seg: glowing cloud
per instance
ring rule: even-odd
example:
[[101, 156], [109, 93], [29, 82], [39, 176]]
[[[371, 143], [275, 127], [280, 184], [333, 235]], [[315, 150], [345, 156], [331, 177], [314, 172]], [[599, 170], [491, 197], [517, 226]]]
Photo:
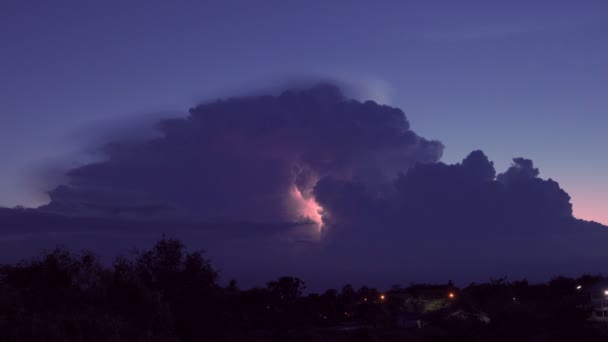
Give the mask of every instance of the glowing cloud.
[[291, 191], [291, 196], [294, 201], [296, 205], [296, 210], [297, 214], [303, 219], [312, 221], [320, 231], [323, 226], [323, 222], [322, 217], [323, 209], [316, 201], [312, 195], [304, 196], [300, 190], [294, 185]]

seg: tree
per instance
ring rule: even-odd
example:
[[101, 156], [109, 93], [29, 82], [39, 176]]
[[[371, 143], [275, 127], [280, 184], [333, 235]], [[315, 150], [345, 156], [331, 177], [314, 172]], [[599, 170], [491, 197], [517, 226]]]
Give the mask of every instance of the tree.
[[268, 289], [275, 298], [278, 299], [279, 304], [284, 305], [288, 305], [294, 303], [296, 299], [302, 296], [303, 290], [305, 289], [305, 285], [303, 281], [296, 277], [287, 277], [285, 276], [280, 278], [276, 281], [268, 282], [267, 287]]

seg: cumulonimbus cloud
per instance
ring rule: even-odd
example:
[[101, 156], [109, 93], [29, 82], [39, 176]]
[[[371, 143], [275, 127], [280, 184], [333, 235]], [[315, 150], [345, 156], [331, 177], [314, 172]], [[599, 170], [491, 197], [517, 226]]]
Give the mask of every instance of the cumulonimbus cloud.
[[58, 212], [105, 215], [150, 215], [154, 214], [186, 216], [208, 220], [295, 221], [316, 218], [312, 190], [319, 178], [330, 176], [335, 179], [354, 180], [368, 184], [383, 184], [418, 163], [434, 163], [440, 159], [443, 147], [440, 142], [427, 140], [414, 134], [402, 110], [371, 102], [361, 102], [345, 98], [338, 87], [328, 84], [320, 84], [311, 88], [286, 91], [277, 96], [252, 96], [226, 99], [201, 105], [191, 109], [188, 117], [162, 121], [159, 125], [160, 137], [141, 142], [113, 142], [105, 147], [107, 159], [67, 171], [68, 183], [49, 192], [52, 201], [44, 209]]
[[[380, 279], [402, 280], [406, 271], [424, 281], [438, 274], [449, 275], [456, 280], [484, 274], [490, 276], [551, 270], [573, 271], [583, 265], [605, 265], [608, 255], [603, 247], [608, 238], [600, 226], [574, 219], [569, 195], [555, 181], [540, 178], [540, 172], [529, 159], [515, 158], [510, 169], [497, 174], [493, 164], [482, 151], [473, 151], [458, 164], [448, 165], [441, 162], [443, 144], [417, 135], [400, 109], [372, 102], [348, 99], [336, 85], [324, 83], [313, 86], [287, 90], [277, 95], [261, 95], [227, 98], [193, 107], [185, 117], [162, 120], [158, 125], [158, 134], [145, 139], [111, 141], [103, 147], [104, 159], [66, 171], [66, 182], [50, 191], [51, 203], [31, 212], [3, 212], [2, 217], [12, 228], [10, 234], [41, 232], [45, 228], [31, 229], [32, 225], [42, 226], [51, 218], [54, 231], [66, 225], [79, 230], [90, 228], [101, 231], [104, 225], [145, 230], [143, 221], [154, 221], [153, 232], [174, 233], [162, 227], [167, 224], [189, 231], [204, 231], [206, 246], [223, 268], [236, 273], [252, 269], [245, 263], [257, 260], [268, 267], [280, 261], [288, 271], [319, 277], [333, 275], [356, 281], [357, 275], [375, 275]], [[310, 239], [300, 231], [311, 222], [323, 227], [321, 240]], [[216, 230], [196, 222], [221, 222]], [[138, 224], [125, 223], [124, 219], [136, 219]], [[222, 257], [236, 253], [244, 258]], [[294, 260], [287, 257], [297, 249]]]

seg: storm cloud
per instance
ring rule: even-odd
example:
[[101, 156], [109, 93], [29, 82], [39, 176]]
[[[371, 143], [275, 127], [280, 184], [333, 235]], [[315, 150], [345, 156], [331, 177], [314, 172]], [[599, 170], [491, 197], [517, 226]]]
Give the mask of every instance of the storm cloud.
[[142, 142], [117, 141], [104, 146], [105, 160], [67, 171], [68, 183], [49, 192], [51, 203], [43, 209], [55, 212], [104, 215], [176, 215], [208, 220], [291, 221], [314, 219], [313, 207], [306, 207], [318, 178], [329, 177], [344, 180], [354, 180], [370, 185], [384, 184], [418, 163], [434, 163], [440, 159], [443, 148], [440, 142], [427, 140], [413, 133], [403, 112], [399, 109], [377, 104], [371, 101], [361, 102], [345, 98], [338, 87], [328, 84], [321, 84], [311, 88], [285, 91], [278, 96], [252, 96], [220, 100], [191, 108], [189, 117], [162, 121], [158, 127], [163, 136]]
[[163, 120], [157, 124], [158, 133], [146, 139], [119, 139], [102, 146], [103, 159], [65, 172], [66, 182], [49, 191], [50, 203], [32, 211], [2, 211], [4, 235], [39, 234], [50, 221], [48, 231], [85, 232], [112, 232], [111, 241], [116, 234], [168, 234], [199, 242], [228, 274], [241, 278], [251, 277], [260, 281], [287, 272], [332, 285], [341, 279], [386, 285], [401, 280], [470, 280], [482, 277], [509, 275], [522, 276], [578, 272], [608, 266], [606, 227], [573, 218], [569, 195], [553, 180], [543, 178], [531, 159], [514, 158], [511, 167], [500, 174], [483, 151], [473, 151], [459, 163], [449, 165], [440, 161], [444, 146], [438, 141], [426, 139], [413, 132], [403, 110], [373, 102], [348, 99], [336, 85], [324, 83], [310, 87], [289, 89], [277, 95], [257, 95], [221, 99], [190, 108], [188, 116]]

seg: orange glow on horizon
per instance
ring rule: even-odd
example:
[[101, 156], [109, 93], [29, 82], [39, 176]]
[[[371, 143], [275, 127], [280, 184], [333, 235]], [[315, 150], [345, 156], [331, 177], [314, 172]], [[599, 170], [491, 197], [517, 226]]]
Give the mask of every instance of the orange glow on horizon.
[[573, 203], [573, 213], [574, 217], [585, 220], [590, 221], [594, 221], [604, 225], [608, 225], [608, 212], [602, 207], [603, 201], [598, 200], [597, 202], [591, 201], [586, 202], [581, 201]]
[[608, 201], [608, 185], [604, 183], [600, 184], [596, 184], [585, 180], [577, 179], [570, 179], [565, 175], [560, 183], [571, 197], [571, 202], [573, 206], [573, 215], [577, 218], [589, 221], [594, 221], [604, 225], [608, 225], [608, 212], [605, 205]]

